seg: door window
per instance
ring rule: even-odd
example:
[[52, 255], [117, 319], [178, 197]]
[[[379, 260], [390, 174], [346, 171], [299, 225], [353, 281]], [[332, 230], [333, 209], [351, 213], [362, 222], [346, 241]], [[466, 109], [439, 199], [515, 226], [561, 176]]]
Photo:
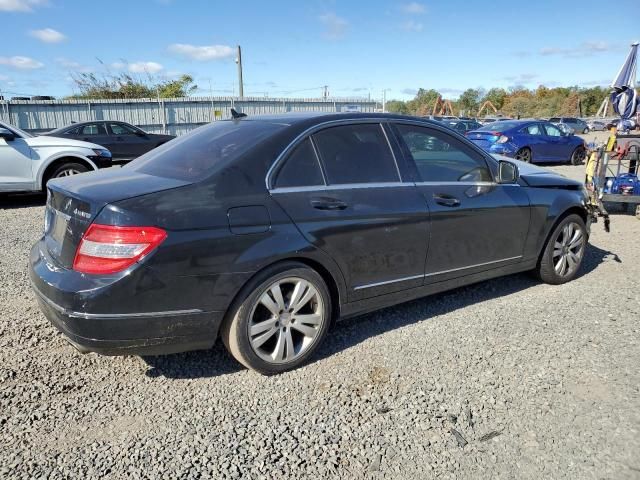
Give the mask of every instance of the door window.
[[307, 138], [296, 146], [292, 153], [287, 157], [283, 165], [278, 171], [275, 177], [274, 184], [275, 188], [311, 186], [323, 185], [324, 181], [318, 160], [310, 138]]
[[558, 128], [553, 125], [548, 124], [544, 126], [547, 134], [548, 136], [559, 137], [561, 136], [561, 132]]
[[398, 170], [391, 150], [380, 124], [359, 124], [341, 126], [328, 128], [315, 134], [314, 138], [329, 184], [377, 183], [396, 182], [400, 180]]
[[109, 126], [110, 129], [113, 134], [118, 136], [123, 135], [133, 135], [137, 133], [136, 130], [126, 125], [122, 124], [111, 123]]
[[543, 135], [540, 125], [536, 124], [533, 124], [528, 126], [524, 129], [526, 134], [536, 136]]
[[423, 127], [411, 125], [397, 125], [398, 130], [404, 142], [406, 149], [415, 163], [420, 180], [424, 182], [469, 182], [492, 181], [492, 176], [484, 159], [460, 142], [446, 134]]
[[106, 133], [104, 126], [100, 124], [90, 124], [80, 127], [80, 131], [79, 135], [87, 136], [96, 135], [105, 135]]

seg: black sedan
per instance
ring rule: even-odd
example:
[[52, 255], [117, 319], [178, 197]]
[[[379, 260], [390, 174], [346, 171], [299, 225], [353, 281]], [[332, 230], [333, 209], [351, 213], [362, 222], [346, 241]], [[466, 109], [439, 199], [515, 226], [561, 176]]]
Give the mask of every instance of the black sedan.
[[78, 349], [106, 354], [155, 354], [210, 348], [220, 336], [233, 356], [248, 367], [266, 374], [286, 371], [305, 363], [325, 338], [332, 321], [502, 275], [531, 270], [547, 283], [560, 284], [575, 278], [586, 250], [591, 218], [583, 185], [530, 164], [495, 158], [437, 122], [395, 115], [346, 113], [342, 114], [309, 114], [235, 119], [206, 125], [147, 154], [121, 168], [49, 182], [44, 235], [30, 253], [30, 277], [44, 314]]
[[89, 122], [77, 123], [46, 133], [47, 136], [52, 136], [86, 141], [100, 145], [111, 151], [114, 162], [127, 162], [175, 138], [173, 135], [157, 134], [148, 133], [135, 126], [125, 122], [113, 121], [93, 121]]

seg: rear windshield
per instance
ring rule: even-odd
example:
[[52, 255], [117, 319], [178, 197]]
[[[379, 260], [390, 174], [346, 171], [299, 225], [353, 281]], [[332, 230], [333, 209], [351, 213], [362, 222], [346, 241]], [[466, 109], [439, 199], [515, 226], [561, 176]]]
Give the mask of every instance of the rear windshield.
[[238, 158], [265, 139], [283, 129], [286, 125], [259, 121], [229, 121], [215, 122], [201, 127], [189, 133], [171, 141], [145, 154], [123, 168], [133, 168], [137, 171], [152, 175], [190, 181], [195, 181], [203, 178], [220, 162], [228, 162]]
[[477, 130], [482, 131], [487, 131], [508, 130], [518, 127], [520, 124], [516, 122], [504, 121], [496, 121], [482, 127]]

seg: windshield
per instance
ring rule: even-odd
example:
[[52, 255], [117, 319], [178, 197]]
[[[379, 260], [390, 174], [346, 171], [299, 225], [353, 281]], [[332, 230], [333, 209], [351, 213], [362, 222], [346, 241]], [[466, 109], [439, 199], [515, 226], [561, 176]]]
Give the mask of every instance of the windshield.
[[31, 138], [34, 136], [16, 127], [8, 125], [8, 124], [1, 122], [0, 123], [0, 128], [5, 128], [12, 131], [19, 136], [20, 136], [24, 138]]
[[242, 120], [244, 121], [218, 121], [201, 127], [185, 135], [152, 150], [125, 166], [147, 174], [184, 180], [199, 180], [206, 176], [216, 164], [223, 162], [227, 163], [238, 158], [267, 138], [283, 129], [285, 125], [259, 121]]
[[486, 131], [509, 130], [518, 127], [519, 123], [515, 122], [505, 121], [496, 121], [482, 127], [477, 130], [482, 131]]

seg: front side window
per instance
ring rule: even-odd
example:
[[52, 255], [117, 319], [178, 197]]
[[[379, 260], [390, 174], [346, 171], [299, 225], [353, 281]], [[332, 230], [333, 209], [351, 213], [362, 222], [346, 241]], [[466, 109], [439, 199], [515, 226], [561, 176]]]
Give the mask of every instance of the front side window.
[[428, 182], [467, 182], [492, 181], [492, 176], [484, 159], [475, 152], [457, 140], [443, 133], [423, 127], [411, 125], [396, 125], [399, 133], [416, 166], [421, 181]]
[[292, 152], [286, 159], [283, 165], [277, 172], [273, 184], [275, 188], [314, 186], [323, 185], [324, 183], [319, 163], [310, 138], [307, 138], [296, 146]]
[[138, 132], [134, 129], [126, 125], [122, 124], [111, 123], [109, 125], [111, 132], [115, 135], [133, 135], [137, 133]]
[[381, 124], [374, 123], [330, 127], [313, 135], [322, 162], [324, 166], [328, 184], [377, 183], [398, 182], [400, 179], [393, 155], [383, 131]]
[[559, 137], [561, 136], [561, 132], [558, 128], [553, 125], [549, 124], [545, 125], [546, 132], [548, 136]]

